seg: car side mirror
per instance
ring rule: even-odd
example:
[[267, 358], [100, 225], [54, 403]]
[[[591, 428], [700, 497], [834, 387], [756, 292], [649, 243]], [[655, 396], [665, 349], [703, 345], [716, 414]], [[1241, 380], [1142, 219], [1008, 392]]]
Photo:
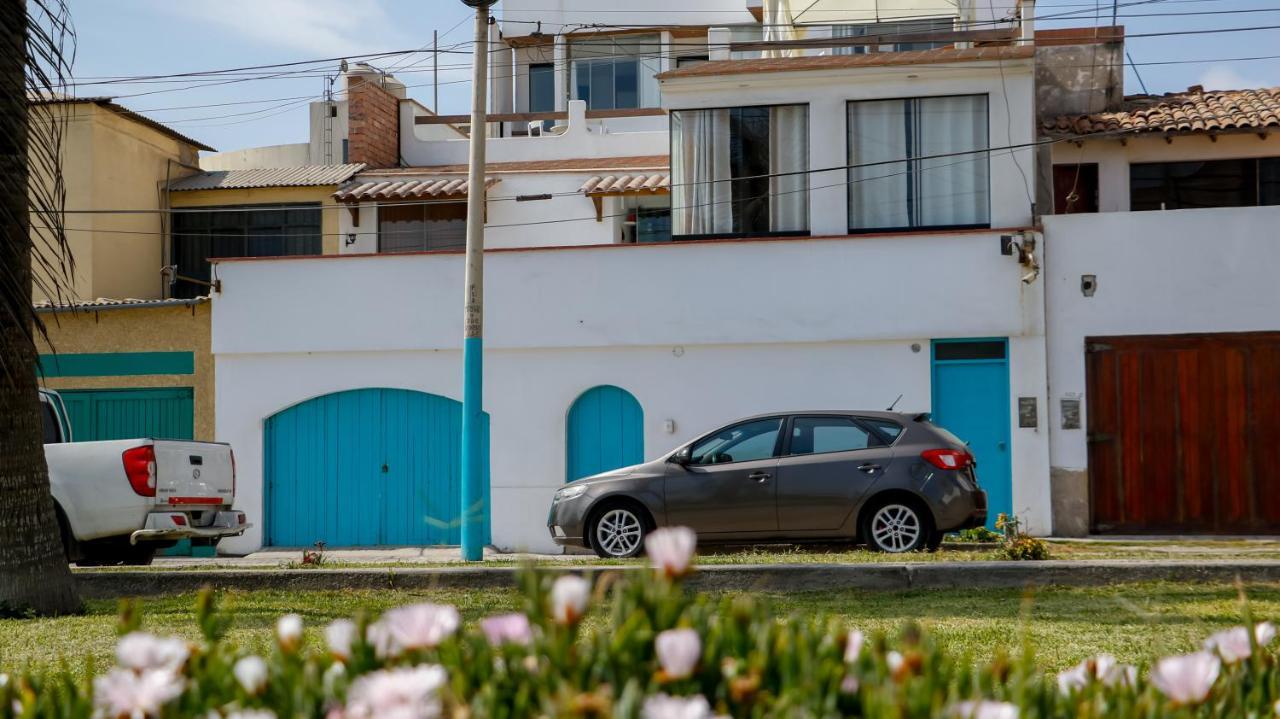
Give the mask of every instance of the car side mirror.
[[685, 447], [673, 454], [669, 459], [670, 462], [682, 466], [686, 466], [690, 464], [692, 460], [690, 447]]

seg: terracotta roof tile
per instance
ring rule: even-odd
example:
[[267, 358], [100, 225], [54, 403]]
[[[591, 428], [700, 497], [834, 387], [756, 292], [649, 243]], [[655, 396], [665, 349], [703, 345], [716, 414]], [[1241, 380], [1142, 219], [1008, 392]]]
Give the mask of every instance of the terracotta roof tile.
[[1030, 46], [1004, 46], [959, 49], [949, 48], [915, 51], [869, 53], [733, 60], [709, 62], [662, 73], [657, 76], [659, 80], [698, 77], [710, 77], [726, 75], [805, 71], [848, 68], [1026, 59], [1034, 56], [1034, 48]]
[[666, 173], [645, 174], [596, 175], [588, 179], [578, 190], [585, 194], [596, 194], [657, 193], [669, 191], [670, 176]]
[[[464, 198], [468, 195], [469, 183], [466, 178], [450, 177], [430, 177], [397, 181], [387, 180], [354, 181], [331, 195], [337, 200], [344, 202], [355, 202], [373, 200], [434, 197], [432, 198]], [[499, 178], [487, 178], [485, 184], [486, 189], [491, 188], [499, 182]]]
[[1050, 135], [1075, 136], [1103, 133], [1118, 134], [1157, 132], [1166, 133], [1208, 133], [1261, 130], [1280, 126], [1280, 88], [1210, 91], [1194, 86], [1187, 91], [1156, 96], [1144, 95], [1126, 97], [1121, 110], [1077, 115], [1061, 116], [1041, 123], [1042, 132]]

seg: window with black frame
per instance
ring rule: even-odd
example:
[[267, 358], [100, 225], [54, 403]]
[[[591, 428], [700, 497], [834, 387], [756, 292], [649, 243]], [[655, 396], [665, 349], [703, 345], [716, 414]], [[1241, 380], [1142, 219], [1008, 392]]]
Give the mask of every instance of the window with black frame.
[[1249, 158], [1222, 160], [1130, 164], [1130, 210], [1138, 211], [1278, 205], [1280, 201], [1280, 158]]
[[178, 278], [172, 287], [172, 296], [176, 298], [190, 298], [209, 294], [208, 282], [211, 278], [209, 259], [214, 258], [318, 255], [322, 253], [322, 225], [320, 203], [296, 203], [285, 205], [226, 206], [174, 211], [171, 232], [171, 261], [177, 268]]
[[697, 110], [675, 110], [671, 111], [672, 175], [672, 234], [677, 239], [721, 237], [806, 235], [809, 230], [809, 144], [808, 109], [807, 105], [779, 105]]
[[988, 96], [966, 95], [848, 102], [849, 232], [908, 230], [920, 228], [978, 228], [990, 226]]

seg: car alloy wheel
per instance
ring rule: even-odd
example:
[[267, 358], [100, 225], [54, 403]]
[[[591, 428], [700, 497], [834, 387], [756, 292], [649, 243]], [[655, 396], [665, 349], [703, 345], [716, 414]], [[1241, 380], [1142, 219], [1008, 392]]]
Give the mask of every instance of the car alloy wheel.
[[606, 511], [595, 524], [594, 543], [601, 555], [618, 558], [635, 556], [639, 551], [644, 532], [643, 525], [640, 519], [633, 511], [623, 508], [616, 508]]
[[924, 531], [920, 517], [915, 510], [905, 505], [896, 503], [883, 506], [873, 515], [870, 525], [870, 540], [881, 550], [892, 553], [906, 552], [916, 548]]

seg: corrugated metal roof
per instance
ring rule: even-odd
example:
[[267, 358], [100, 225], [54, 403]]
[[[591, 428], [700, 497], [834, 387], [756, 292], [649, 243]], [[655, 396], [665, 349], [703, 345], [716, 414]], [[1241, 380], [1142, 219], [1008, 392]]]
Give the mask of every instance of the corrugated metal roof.
[[623, 174], [621, 175], [593, 176], [580, 187], [579, 191], [586, 194], [604, 194], [641, 193], [645, 192], [656, 193], [669, 191], [670, 183], [670, 174], [635, 175]]
[[364, 169], [365, 165], [360, 163], [333, 165], [309, 165], [292, 167], [213, 171], [204, 172], [174, 181], [170, 185], [171, 191], [186, 191], [220, 189], [247, 189], [258, 188], [339, 185]]
[[180, 306], [193, 306], [209, 302], [210, 298], [205, 296], [186, 299], [137, 299], [129, 298], [121, 299], [101, 298], [79, 302], [65, 303], [55, 303], [48, 301], [33, 303], [34, 310], [39, 313], [54, 312], [71, 312], [80, 311], [93, 312], [107, 310], [152, 308], [157, 307]]
[[[465, 178], [449, 177], [428, 178], [398, 181], [388, 180], [374, 180], [354, 183], [332, 194], [337, 201], [352, 202], [385, 199], [419, 198], [426, 197], [466, 197], [468, 193], [469, 183]], [[491, 188], [499, 182], [499, 178], [487, 178], [486, 189]]]
[[155, 120], [140, 114], [114, 102], [114, 98], [108, 96], [74, 97], [59, 95], [55, 97], [33, 98], [29, 101], [36, 105], [89, 103], [98, 105], [155, 130], [172, 138], [190, 145], [197, 149], [216, 153], [216, 149], [187, 136]]

